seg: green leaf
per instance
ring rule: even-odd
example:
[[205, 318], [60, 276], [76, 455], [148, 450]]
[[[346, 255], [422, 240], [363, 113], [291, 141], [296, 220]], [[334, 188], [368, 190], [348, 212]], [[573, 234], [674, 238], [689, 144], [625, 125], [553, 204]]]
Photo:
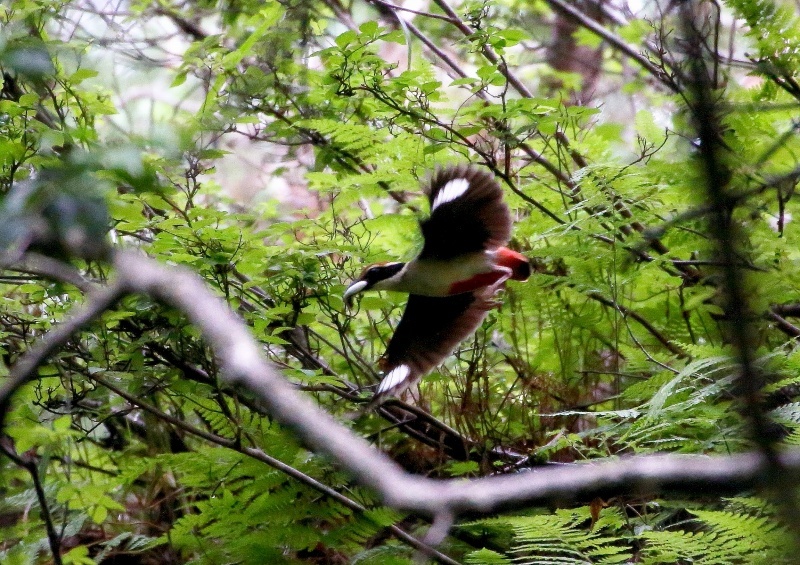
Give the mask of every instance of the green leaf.
[[393, 303], [391, 301], [372, 295], [364, 295], [361, 299], [359, 303], [360, 307], [365, 310], [380, 310], [392, 307]]
[[73, 84], [77, 84], [89, 78], [93, 78], [98, 76], [99, 72], [93, 69], [84, 68], [80, 68], [70, 75], [67, 80]]
[[479, 472], [479, 466], [477, 462], [473, 461], [465, 461], [459, 462], [453, 461], [448, 466], [448, 470], [452, 476], [457, 476], [468, 475]]
[[472, 565], [509, 565], [513, 562], [501, 554], [486, 548], [482, 548], [482, 549], [468, 553], [465, 559], [465, 563]]
[[375, 36], [379, 29], [377, 22], [371, 20], [366, 22], [365, 22], [359, 26], [359, 30], [362, 34], [370, 36]]
[[335, 41], [337, 46], [343, 48], [356, 41], [357, 35], [355, 31], [348, 30], [338, 36]]
[[497, 31], [497, 35], [501, 37], [505, 40], [505, 46], [508, 47], [515, 45], [521, 41], [529, 38], [528, 34], [521, 30], [512, 28], [505, 28]]
[[452, 81], [449, 86], [470, 85], [474, 84], [480, 81], [474, 77], [462, 77]]
[[97, 524], [101, 524], [107, 519], [108, 513], [108, 509], [103, 506], [99, 505], [94, 507], [92, 511], [91, 516], [92, 520]]
[[72, 422], [72, 416], [63, 416], [54, 420], [52, 424], [54, 432], [63, 432], [67, 431], [71, 428]]

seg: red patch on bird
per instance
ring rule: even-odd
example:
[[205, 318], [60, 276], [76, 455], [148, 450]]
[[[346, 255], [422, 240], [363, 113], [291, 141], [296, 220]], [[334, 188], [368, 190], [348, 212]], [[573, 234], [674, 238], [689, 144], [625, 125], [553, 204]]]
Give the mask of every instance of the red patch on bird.
[[454, 283], [448, 288], [448, 294], [452, 295], [470, 292], [493, 284], [503, 277], [503, 273], [498, 271], [492, 271], [494, 272], [483, 273], [473, 276], [472, 278]]
[[[494, 251], [495, 263], [498, 267], [504, 267], [509, 269], [513, 272], [510, 277], [512, 280], [523, 281], [527, 280], [531, 273], [531, 266], [528, 258], [520, 253], [504, 247], [500, 247]], [[480, 273], [468, 279], [456, 282], [451, 285], [448, 290], [448, 295], [454, 295], [474, 291], [494, 284], [505, 276], [504, 271], [493, 271], [485, 273]]]
[[501, 247], [495, 250], [495, 255], [498, 265], [512, 269], [512, 274], [511, 278], [514, 280], [523, 281], [528, 279], [531, 273], [531, 268], [529, 259], [520, 253], [504, 247]]

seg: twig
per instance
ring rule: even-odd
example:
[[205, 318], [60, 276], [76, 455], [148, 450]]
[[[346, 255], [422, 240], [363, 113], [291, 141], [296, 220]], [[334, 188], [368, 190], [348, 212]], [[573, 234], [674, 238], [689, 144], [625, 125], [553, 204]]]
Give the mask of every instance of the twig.
[[659, 331], [644, 317], [623, 305], [619, 304], [615, 301], [604, 296], [597, 292], [592, 291], [585, 294], [590, 298], [617, 310], [626, 317], [632, 318], [643, 327], [672, 353], [681, 358], [685, 358], [689, 356], [683, 349], [674, 344]]
[[780, 316], [789, 317], [800, 317], [800, 304], [796, 303], [792, 303], [788, 304], [773, 305], [771, 309]]
[[555, 10], [575, 21], [585, 28], [605, 41], [613, 48], [630, 58], [675, 93], [681, 94], [679, 86], [666, 75], [664, 70], [653, 64], [650, 60], [628, 44], [621, 38], [611, 32], [596, 21], [586, 15], [573, 5], [563, 0], [545, 0]]
[[38, 471], [35, 458], [17, 454], [8, 436], [0, 436], [0, 452], [2, 452], [18, 466], [26, 470], [31, 476], [47, 534], [48, 540], [55, 565], [62, 565], [61, 552], [61, 539], [55, 529], [47, 501], [41, 478]]
[[0, 387], [0, 431], [2, 431], [4, 420], [9, 409], [11, 397], [16, 390], [27, 382], [34, 379], [38, 368], [49, 356], [66, 343], [73, 334], [108, 310], [123, 295], [123, 289], [116, 282], [107, 287], [101, 287], [87, 294], [85, 302], [73, 315], [46, 334], [30, 349], [24, 353], [11, 369], [9, 376]]
[[773, 310], [769, 310], [765, 315], [766, 319], [773, 321], [779, 329], [792, 338], [800, 338], [800, 328], [791, 323], [782, 316]]

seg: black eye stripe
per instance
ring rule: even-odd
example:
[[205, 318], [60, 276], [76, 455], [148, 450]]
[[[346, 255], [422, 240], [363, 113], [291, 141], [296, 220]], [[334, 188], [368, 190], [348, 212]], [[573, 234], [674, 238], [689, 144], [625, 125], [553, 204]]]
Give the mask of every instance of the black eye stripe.
[[368, 271], [367, 276], [369, 280], [376, 281], [387, 279], [394, 275], [402, 269], [403, 265], [402, 263], [394, 263], [394, 264], [375, 266]]

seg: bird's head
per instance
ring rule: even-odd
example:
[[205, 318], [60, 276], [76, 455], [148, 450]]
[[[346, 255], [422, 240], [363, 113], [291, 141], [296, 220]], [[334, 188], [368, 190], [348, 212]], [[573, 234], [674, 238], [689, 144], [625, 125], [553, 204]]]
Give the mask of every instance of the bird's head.
[[345, 303], [349, 308], [353, 296], [363, 291], [372, 289], [377, 290], [392, 290], [399, 282], [402, 276], [401, 272], [406, 263], [400, 262], [391, 262], [387, 263], [380, 263], [371, 265], [364, 269], [359, 278], [352, 282], [346, 290], [344, 294]]

